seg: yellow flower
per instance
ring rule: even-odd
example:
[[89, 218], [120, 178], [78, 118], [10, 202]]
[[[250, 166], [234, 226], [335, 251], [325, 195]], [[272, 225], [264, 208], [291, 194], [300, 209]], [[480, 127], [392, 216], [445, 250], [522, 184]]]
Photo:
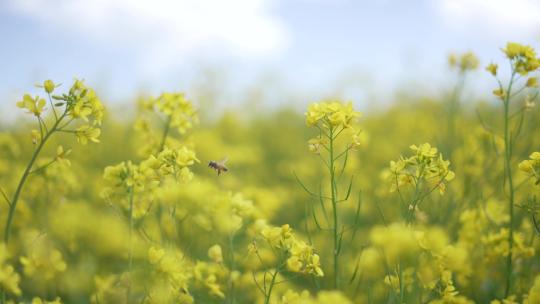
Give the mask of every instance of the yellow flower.
[[19, 274], [15, 271], [14, 267], [6, 263], [9, 256], [9, 252], [4, 244], [0, 244], [0, 286], [8, 292], [16, 295], [20, 295], [21, 291], [19, 287], [20, 278]]
[[37, 97], [33, 98], [28, 94], [25, 94], [22, 101], [17, 102], [17, 106], [20, 108], [24, 108], [28, 110], [28, 111], [36, 116], [40, 116], [43, 111], [46, 104], [46, 103], [45, 99], [40, 98], [36, 96]]
[[540, 60], [536, 56], [536, 52], [532, 47], [515, 43], [509, 42], [506, 47], [502, 50], [506, 55], [512, 62], [514, 70], [522, 75], [526, 75], [530, 72], [537, 70], [540, 66]]
[[528, 295], [527, 302], [523, 302], [525, 303], [530, 304], [536, 303], [540, 303], [540, 275], [537, 275], [535, 278], [534, 283], [530, 290]]
[[407, 186], [411, 186], [422, 185], [425, 189], [417, 189], [428, 194], [436, 188], [439, 189], [440, 194], [444, 194], [446, 187], [446, 183], [454, 179], [455, 175], [453, 171], [449, 169], [450, 163], [448, 160], [444, 160], [442, 156], [435, 147], [432, 147], [428, 142], [419, 146], [411, 145], [410, 149], [414, 151], [415, 155], [408, 158], [402, 158], [397, 161], [390, 161], [390, 173], [387, 177], [391, 184], [390, 192], [393, 192], [402, 187]]
[[537, 88], [538, 86], [538, 79], [535, 77], [531, 77], [527, 79], [526, 86], [532, 88]]
[[41, 298], [35, 297], [32, 300], [31, 304], [62, 304], [61, 299], [58, 297], [51, 301], [43, 300]]
[[540, 185], [540, 152], [534, 152], [530, 155], [530, 159], [520, 162], [518, 166], [520, 170], [527, 174], [529, 177], [533, 177], [535, 180], [535, 185]]
[[53, 98], [65, 101], [67, 104], [67, 111], [70, 117], [74, 119], [82, 119], [86, 121], [92, 120], [92, 125], [100, 125], [104, 115], [104, 107], [103, 105], [92, 88], [86, 86], [83, 81], [76, 79], [69, 91], [69, 95], [57, 96], [53, 96]]
[[470, 70], [474, 70], [478, 67], [479, 63], [479, 61], [475, 54], [471, 52], [465, 52], [465, 53], [458, 55], [453, 54], [449, 55], [448, 61], [450, 66], [453, 67], [457, 68], [462, 72]]
[[32, 130], [31, 131], [31, 139], [33, 144], [35, 145], [40, 141], [41, 137], [41, 135], [39, 131], [34, 129]]
[[191, 102], [187, 99], [183, 93], [163, 93], [154, 101], [155, 108], [169, 117], [171, 126], [176, 128], [180, 134], [183, 134], [193, 127], [193, 124], [198, 122], [197, 112]]
[[287, 261], [287, 267], [289, 271], [308, 274], [312, 274], [320, 277], [324, 276], [324, 272], [320, 266], [320, 258], [314, 251], [312, 247], [302, 241], [295, 240], [290, 244], [292, 245], [289, 251], [290, 255]]
[[494, 76], [496, 76], [497, 75], [498, 65], [493, 63], [490, 63], [486, 68], [486, 70], [492, 74]]
[[[324, 274], [320, 264], [320, 259], [319, 255], [315, 254], [313, 247], [302, 241], [297, 239], [288, 224], [286, 224], [279, 227], [264, 227], [260, 233], [263, 238], [272, 248], [273, 252], [279, 251], [286, 256], [285, 262], [286, 268], [290, 271], [322, 277]], [[258, 253], [259, 251], [254, 241], [248, 248], [249, 253]]]
[[308, 141], [308, 143], [309, 151], [316, 154], [320, 154], [320, 148], [325, 145], [327, 144], [327, 142], [326, 138], [320, 137], [316, 137], [318, 138], [313, 138]]
[[71, 165], [71, 162], [67, 159], [65, 158], [71, 153], [71, 149], [65, 150], [64, 150], [63, 146], [59, 145], [57, 148], [56, 155], [56, 160], [60, 163], [69, 166]]
[[305, 114], [306, 118], [306, 124], [309, 126], [314, 126], [320, 123], [326, 128], [330, 129], [339, 127], [344, 128], [349, 128], [356, 118], [360, 116], [360, 112], [355, 112], [350, 102], [345, 104], [337, 101], [328, 101], [326, 102], [314, 103], [309, 105], [308, 110]]
[[187, 148], [187, 147], [183, 146], [183, 147], [176, 151], [177, 155], [176, 160], [176, 162], [179, 166], [184, 167], [193, 165], [196, 162], [200, 162], [197, 158], [194, 151]]
[[499, 88], [494, 90], [493, 89], [493, 94], [501, 99], [505, 100], [506, 94], [504, 90], [505, 89]]
[[452, 67], [457, 65], [458, 59], [456, 54], [452, 53], [448, 55], [448, 62], [449, 66], [451, 66]]
[[79, 100], [79, 101], [75, 103], [71, 110], [71, 116], [76, 119], [79, 118], [84, 119], [82, 120], [88, 121], [88, 116], [92, 114], [92, 109], [88, 103], [87, 103], [83, 100]]
[[82, 144], [85, 145], [90, 141], [97, 143], [100, 142], [98, 138], [101, 134], [101, 130], [97, 128], [93, 127], [89, 125], [83, 125], [76, 130], [77, 141]]
[[183, 167], [185, 168], [180, 169], [180, 173], [179, 175], [182, 182], [186, 183], [192, 180], [194, 175], [193, 172], [187, 167]]
[[313, 126], [317, 124], [325, 115], [325, 113], [323, 110], [323, 106], [318, 103], [314, 103], [309, 105], [308, 110], [305, 115], [306, 115], [306, 122], [308, 126]]
[[535, 51], [532, 47], [512, 42], [508, 42], [506, 46], [507, 47], [503, 49], [503, 51], [509, 59], [514, 59], [518, 57], [523, 57], [529, 59], [535, 59], [536, 55]]
[[162, 259], [165, 254], [165, 252], [163, 249], [159, 248], [159, 249], [153, 246], [149, 248], [148, 253], [149, 262], [152, 264], [156, 264], [157, 263]]
[[67, 265], [63, 258], [61, 252], [55, 249], [50, 250], [49, 246], [43, 246], [40, 250], [33, 252], [28, 256], [21, 256], [20, 261], [23, 266], [24, 270], [24, 274], [29, 277], [38, 276], [42, 276], [46, 280], [50, 280], [54, 278], [57, 274], [63, 272], [67, 269]]
[[279, 248], [283, 246], [284, 242], [292, 236], [291, 231], [289, 225], [284, 225], [281, 227], [268, 227], [264, 228], [261, 232], [261, 234], [267, 241], [271, 246]]
[[52, 80], [45, 80], [42, 85], [36, 85], [39, 87], [44, 88], [45, 92], [49, 94], [51, 94], [54, 90], [55, 88], [59, 86], [60, 85], [56, 85]]
[[432, 147], [429, 143], [425, 143], [419, 146], [413, 145], [412, 146], [411, 144], [410, 149], [416, 152], [419, 159], [431, 159], [436, 157], [438, 149], [434, 147]]
[[208, 256], [213, 262], [217, 263], [221, 263], [223, 262], [223, 258], [221, 246], [216, 244], [216, 245], [211, 246], [208, 250]]

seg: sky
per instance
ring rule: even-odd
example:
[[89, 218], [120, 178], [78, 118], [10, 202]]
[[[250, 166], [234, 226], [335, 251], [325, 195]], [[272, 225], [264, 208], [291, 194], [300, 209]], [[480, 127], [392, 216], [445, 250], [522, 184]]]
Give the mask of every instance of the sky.
[[[500, 50], [509, 40], [538, 47], [540, 43], [540, 1], [532, 0], [247, 0], [0, 0], [0, 110], [6, 111], [25, 92], [34, 90], [34, 85], [46, 79], [68, 84], [74, 77], [84, 78], [88, 84], [96, 88], [104, 101], [110, 103], [127, 103], [140, 93], [155, 95], [165, 91], [193, 91], [201, 88], [215, 91], [214, 97], [219, 105], [238, 104], [249, 98], [259, 98], [270, 104], [282, 104], [301, 99], [307, 102], [334, 95], [352, 99], [361, 103], [378, 102], [391, 99], [395, 91], [403, 88], [421, 86], [427, 90], [446, 87], [451, 79], [446, 59], [450, 52], [474, 51], [485, 66], [491, 61], [503, 61]], [[482, 88], [490, 80], [486, 73], [479, 72], [470, 83], [472, 88]]]

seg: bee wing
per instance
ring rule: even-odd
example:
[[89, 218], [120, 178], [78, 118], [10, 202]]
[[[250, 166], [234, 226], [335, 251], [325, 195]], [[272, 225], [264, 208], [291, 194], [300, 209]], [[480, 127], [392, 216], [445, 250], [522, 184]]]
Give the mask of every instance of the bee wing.
[[228, 160], [228, 157], [226, 157], [224, 158], [218, 162], [217, 163], [221, 166], [225, 166], [225, 164]]

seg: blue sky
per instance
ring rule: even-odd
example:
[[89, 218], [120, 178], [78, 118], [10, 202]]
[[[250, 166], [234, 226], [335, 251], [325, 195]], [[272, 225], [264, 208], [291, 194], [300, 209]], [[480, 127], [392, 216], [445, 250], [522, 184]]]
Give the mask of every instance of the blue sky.
[[[502, 60], [499, 49], [509, 40], [525, 43], [538, 47], [540, 40], [540, 1], [532, 0], [372, 0], [228, 0], [1, 0], [0, 5], [0, 67], [0, 105], [13, 104], [22, 93], [32, 89], [32, 85], [48, 78], [61, 82], [68, 82], [74, 77], [84, 78], [91, 85], [97, 87], [103, 99], [109, 102], [126, 102], [141, 92], [156, 94], [166, 90], [193, 90], [214, 85], [224, 92], [217, 97], [219, 104], [237, 103], [246, 98], [246, 91], [258, 89], [257, 95], [271, 103], [286, 103], [293, 94], [297, 99], [315, 99], [336, 94], [355, 99], [389, 99], [396, 89], [418, 84], [433, 89], [443, 88], [450, 78], [446, 64], [447, 53], [471, 50], [478, 54], [484, 66], [492, 60]], [[480, 71], [472, 87], [482, 88], [490, 79]], [[261, 89], [256, 84], [266, 84]]]

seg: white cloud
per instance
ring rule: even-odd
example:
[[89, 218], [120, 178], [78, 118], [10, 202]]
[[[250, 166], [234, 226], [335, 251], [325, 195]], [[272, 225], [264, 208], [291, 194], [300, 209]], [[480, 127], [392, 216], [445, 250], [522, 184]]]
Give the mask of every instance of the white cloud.
[[286, 45], [287, 33], [280, 21], [271, 14], [273, 0], [95, 0], [8, 0], [7, 7], [12, 12], [35, 20], [43, 27], [57, 34], [70, 33], [81, 39], [91, 39], [107, 46], [126, 48], [126, 52], [139, 54], [145, 64], [150, 66], [173, 64], [186, 57], [202, 54], [217, 56], [221, 54], [234, 55], [245, 57], [263, 57], [278, 51]]
[[490, 36], [512, 35], [517, 36], [525, 36], [540, 35], [540, 1], [536, 0], [439, 0], [434, 2], [437, 10], [441, 15], [445, 23], [453, 29]]

